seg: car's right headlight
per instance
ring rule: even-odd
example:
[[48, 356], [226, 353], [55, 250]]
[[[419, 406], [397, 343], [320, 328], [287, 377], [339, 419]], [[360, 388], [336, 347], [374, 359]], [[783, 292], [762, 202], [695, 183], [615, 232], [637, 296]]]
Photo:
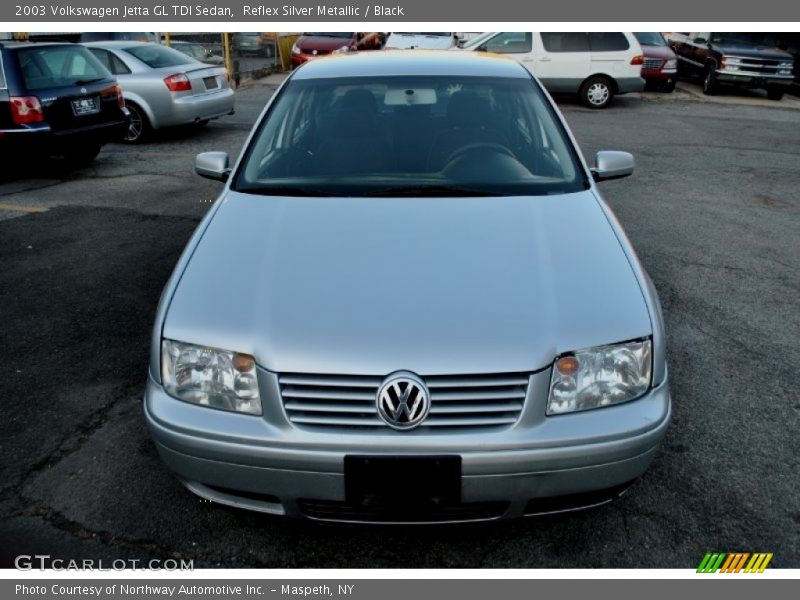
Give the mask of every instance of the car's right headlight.
[[562, 354], [553, 365], [547, 409], [547, 416], [580, 411], [622, 403], [639, 397], [649, 389], [651, 381], [651, 340], [647, 339], [599, 347]]
[[674, 59], [670, 59], [665, 62], [662, 68], [665, 69], [676, 69], [677, 67], [677, 59], [673, 58]]
[[162, 343], [162, 382], [167, 393], [180, 400], [204, 406], [237, 412], [258, 415], [262, 413], [254, 358], [250, 355], [164, 339]]

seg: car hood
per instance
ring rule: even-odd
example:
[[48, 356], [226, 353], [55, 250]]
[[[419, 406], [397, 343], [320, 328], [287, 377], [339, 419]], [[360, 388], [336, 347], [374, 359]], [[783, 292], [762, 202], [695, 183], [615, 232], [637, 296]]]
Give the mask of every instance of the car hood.
[[777, 47], [771, 46], [757, 46], [744, 44], [724, 43], [714, 43], [714, 49], [725, 55], [729, 55], [767, 59], [780, 60], [791, 60], [793, 56]]
[[352, 38], [317, 36], [302, 36], [296, 43], [297, 47], [304, 53], [309, 53], [313, 50], [327, 52], [331, 52], [343, 47], [350, 47], [353, 42]]
[[278, 372], [380, 375], [407, 369], [423, 375], [522, 372], [546, 367], [561, 352], [651, 335], [650, 320], [639, 284], [617, 238], [592, 191], [561, 196], [480, 198], [330, 198], [267, 197], [229, 192], [202, 236], [176, 288], [162, 327], [165, 338], [254, 354], [261, 367]]
[[454, 40], [452, 36], [411, 35], [396, 33], [392, 33], [389, 37], [385, 47], [392, 49], [406, 49], [415, 48], [437, 50], [445, 50], [454, 46]]
[[667, 46], [663, 46], [641, 45], [642, 51], [645, 58], [667, 60], [675, 58], [675, 54], [673, 50]]

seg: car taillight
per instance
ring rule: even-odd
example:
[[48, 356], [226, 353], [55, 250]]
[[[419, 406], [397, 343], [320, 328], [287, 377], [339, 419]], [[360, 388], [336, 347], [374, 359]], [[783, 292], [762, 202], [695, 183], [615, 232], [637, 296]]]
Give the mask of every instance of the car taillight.
[[117, 104], [119, 108], [125, 108], [125, 102], [122, 87], [117, 83], [114, 87], [117, 97]]
[[33, 95], [28, 97], [10, 97], [10, 104], [13, 122], [20, 125], [24, 124], [39, 123], [45, 120], [42, 108], [38, 98]]
[[188, 76], [184, 73], [177, 73], [164, 78], [164, 81], [166, 85], [171, 92], [190, 91], [191, 89], [191, 84]]
[[644, 61], [644, 56], [642, 55], [637, 55], [632, 58], [630, 64], [633, 65], [642, 65]]

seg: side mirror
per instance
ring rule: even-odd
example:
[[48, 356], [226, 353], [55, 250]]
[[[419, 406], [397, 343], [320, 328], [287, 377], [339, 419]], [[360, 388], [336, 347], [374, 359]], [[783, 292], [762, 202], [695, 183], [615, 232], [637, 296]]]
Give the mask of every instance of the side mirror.
[[596, 156], [596, 166], [590, 170], [596, 182], [622, 178], [629, 176], [633, 173], [635, 165], [634, 157], [630, 153], [618, 151], [599, 151]]
[[706, 38], [702, 37], [696, 37], [693, 41], [693, 43], [698, 44], [704, 44], [708, 43], [708, 40]]
[[205, 152], [197, 155], [195, 159], [195, 170], [198, 175], [210, 179], [221, 181], [227, 181], [231, 171], [228, 165], [229, 161], [227, 152], [213, 151], [211, 152]]

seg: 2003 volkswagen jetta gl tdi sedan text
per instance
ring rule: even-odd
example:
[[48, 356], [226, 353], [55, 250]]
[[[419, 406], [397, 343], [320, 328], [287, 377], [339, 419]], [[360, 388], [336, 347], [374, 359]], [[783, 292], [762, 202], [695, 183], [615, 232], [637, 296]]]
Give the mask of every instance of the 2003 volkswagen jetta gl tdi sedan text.
[[314, 61], [297, 70], [273, 96], [232, 170], [223, 152], [201, 154], [195, 164], [199, 173], [228, 183], [194, 234], [165, 289], [157, 315], [145, 404], [146, 418], [163, 460], [193, 492], [218, 502], [273, 513], [327, 520], [397, 522], [465, 521], [538, 514], [597, 505], [618, 496], [652, 461], [670, 418], [663, 324], [656, 293], [617, 221], [600, 196], [594, 182], [631, 174], [634, 159], [623, 152], [599, 152], [594, 170], [586, 167], [561, 116], [535, 79], [517, 62], [485, 55], [379, 52]]

